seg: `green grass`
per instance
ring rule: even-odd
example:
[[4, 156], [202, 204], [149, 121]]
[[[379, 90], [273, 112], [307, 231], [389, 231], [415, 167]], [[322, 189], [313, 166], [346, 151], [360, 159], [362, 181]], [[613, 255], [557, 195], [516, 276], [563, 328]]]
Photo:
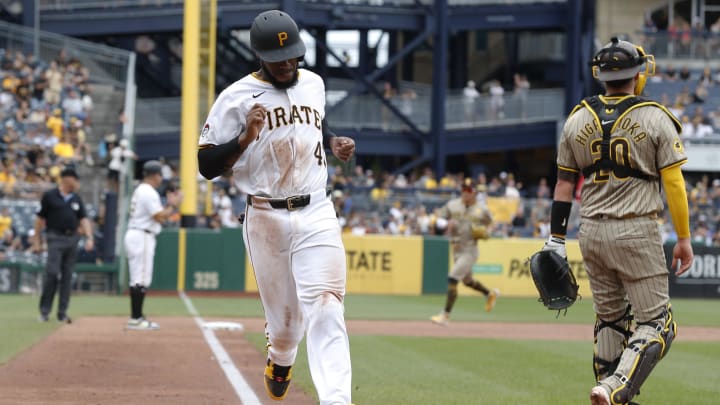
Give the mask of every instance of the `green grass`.
[[[569, 404], [588, 403], [587, 396], [593, 381], [591, 365], [592, 342], [565, 342], [522, 340], [372, 336], [351, 336], [353, 371], [353, 402], [360, 404], [529, 404]], [[712, 404], [720, 395], [720, 376], [717, 372], [717, 360], [720, 356], [720, 342], [686, 342], [682, 340], [682, 326], [701, 326], [720, 327], [720, 300], [673, 299], [673, 306], [680, 328], [680, 338], [643, 387], [638, 401], [644, 404]], [[591, 299], [581, 300], [571, 307], [566, 316], [555, 317], [555, 312], [548, 311], [534, 299], [510, 298], [501, 297], [495, 310], [488, 314], [483, 311], [483, 298], [461, 296], [453, 312], [453, 321], [571, 323], [593, 324], [594, 320]], [[37, 323], [37, 297], [26, 295], [0, 295], [0, 364], [49, 335], [60, 325], [55, 322]], [[441, 309], [445, 300], [443, 295], [412, 297], [369, 295], [353, 295], [346, 298], [346, 319], [424, 320]], [[263, 309], [257, 298], [190, 297], [202, 317], [261, 317]], [[71, 316], [128, 316], [129, 297], [80, 295], [72, 298], [70, 312]], [[146, 302], [146, 313], [156, 316], [189, 316], [179, 297], [150, 295]], [[314, 395], [303, 342], [298, 354], [293, 384]], [[247, 337], [261, 351], [264, 346], [264, 336], [255, 332]]]
[[[592, 342], [507, 341], [487, 339], [368, 336], [351, 336], [351, 354], [353, 366], [353, 402], [360, 404], [402, 405], [409, 404], [438, 405], [465, 404], [564, 404], [571, 405], [588, 403], [588, 396], [594, 378], [589, 360], [592, 352]], [[716, 371], [716, 360], [720, 354], [720, 343], [692, 343], [676, 342], [667, 358], [660, 363], [645, 384], [637, 400], [644, 404], [715, 404], [720, 391], [720, 376]], [[315, 391], [308, 371], [304, 341], [297, 357], [293, 384], [314, 395]], [[255, 333], [247, 337], [260, 351], [264, 346], [264, 335]]]

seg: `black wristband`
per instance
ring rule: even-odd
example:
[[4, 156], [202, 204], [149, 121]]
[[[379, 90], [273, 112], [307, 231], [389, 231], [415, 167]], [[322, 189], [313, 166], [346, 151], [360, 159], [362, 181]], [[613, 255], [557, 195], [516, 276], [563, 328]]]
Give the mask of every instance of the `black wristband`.
[[551, 209], [551, 220], [550, 229], [551, 235], [564, 238], [567, 232], [567, 225], [572, 206], [572, 202], [558, 201], [553, 201]]

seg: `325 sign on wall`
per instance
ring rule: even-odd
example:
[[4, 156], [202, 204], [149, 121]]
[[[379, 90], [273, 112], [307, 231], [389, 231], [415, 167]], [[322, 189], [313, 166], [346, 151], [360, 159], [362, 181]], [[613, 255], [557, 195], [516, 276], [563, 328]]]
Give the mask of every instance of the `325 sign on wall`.
[[18, 283], [19, 269], [15, 267], [4, 266], [0, 268], [0, 293], [14, 293], [18, 291]]

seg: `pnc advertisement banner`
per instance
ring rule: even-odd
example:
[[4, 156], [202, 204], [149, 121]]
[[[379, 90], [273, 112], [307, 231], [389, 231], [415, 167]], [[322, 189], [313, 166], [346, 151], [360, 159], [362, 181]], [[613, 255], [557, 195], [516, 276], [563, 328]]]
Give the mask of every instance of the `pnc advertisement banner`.
[[[544, 240], [534, 239], [521, 239], [491, 239], [478, 242], [479, 252], [479, 258], [473, 267], [473, 276], [489, 288], [498, 288], [503, 296], [528, 297], [539, 297], [531, 276], [529, 266], [529, 257], [543, 246]], [[587, 275], [584, 268], [577, 240], [568, 240], [566, 245], [569, 263], [580, 287], [579, 294], [586, 299], [592, 296]], [[476, 295], [480, 293], [465, 286], [460, 283], [459, 294], [464, 295]], [[454, 265], [451, 258], [450, 266]]]
[[[347, 270], [347, 293], [367, 294], [420, 295], [422, 290], [423, 238], [418, 236], [398, 237], [379, 235], [354, 236], [345, 234], [343, 238], [346, 252]], [[247, 259], [245, 287], [247, 292], [257, 292], [253, 268]]]

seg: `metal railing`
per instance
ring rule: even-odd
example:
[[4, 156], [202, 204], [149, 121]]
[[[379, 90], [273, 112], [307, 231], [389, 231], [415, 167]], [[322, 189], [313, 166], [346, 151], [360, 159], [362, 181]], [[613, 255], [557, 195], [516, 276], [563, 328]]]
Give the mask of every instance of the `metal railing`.
[[[88, 9], [109, 9], [139, 7], [150, 7], [183, 5], [183, 0], [70, 0], [39, 0], [40, 11], [75, 10]], [[415, 7], [418, 1], [414, 0], [298, 0], [298, 3], [329, 4], [372, 6], [384, 6]], [[512, 4], [553, 3], [564, 3], [568, 0], [448, 0], [449, 6], [475, 6], [479, 5]], [[235, 5], [240, 4], [257, 5], [258, 0], [217, 0], [218, 4], [224, 3]], [[432, 5], [435, 0], [419, 0], [420, 4]], [[279, 7], [281, 1], [267, 3], [268, 7]]]
[[50, 61], [56, 59], [61, 52], [65, 52], [68, 58], [73, 58], [79, 60], [83, 66], [88, 68], [91, 80], [97, 82], [111, 84], [121, 88], [125, 87], [127, 78], [128, 64], [131, 52], [69, 37], [42, 31], [36, 31], [30, 28], [0, 21], [0, 48], [4, 48], [6, 52], [12, 50], [18, 50], [28, 54], [35, 54], [36, 59], [43, 61]]
[[[537, 122], [542, 121], [554, 121], [564, 117], [564, 91], [561, 87], [552, 89], [531, 89], [525, 95], [507, 94], [499, 98], [483, 95], [472, 101], [465, 98], [461, 91], [455, 90], [448, 93], [446, 100], [446, 129], [453, 130], [467, 128]], [[333, 128], [380, 129], [391, 131], [402, 131], [408, 129], [404, 122], [372, 95], [359, 95], [351, 96], [343, 101], [335, 108], [330, 105], [343, 99], [345, 90], [336, 90], [328, 89], [328, 122]], [[139, 99], [138, 103], [135, 132], [139, 135], [180, 131], [181, 103], [180, 98], [162, 98], [160, 99]], [[431, 95], [407, 93], [400, 94], [389, 101], [401, 112], [405, 113], [419, 129], [426, 131], [430, 129], [430, 121]]]
[[710, 61], [716, 61], [720, 54], [720, 33], [715, 33], [708, 31], [700, 31], [694, 30], [686, 32], [652, 31], [645, 30], [643, 31], [637, 31], [639, 41], [642, 45], [645, 51], [653, 55], [657, 58], [676, 58], [699, 59]]

